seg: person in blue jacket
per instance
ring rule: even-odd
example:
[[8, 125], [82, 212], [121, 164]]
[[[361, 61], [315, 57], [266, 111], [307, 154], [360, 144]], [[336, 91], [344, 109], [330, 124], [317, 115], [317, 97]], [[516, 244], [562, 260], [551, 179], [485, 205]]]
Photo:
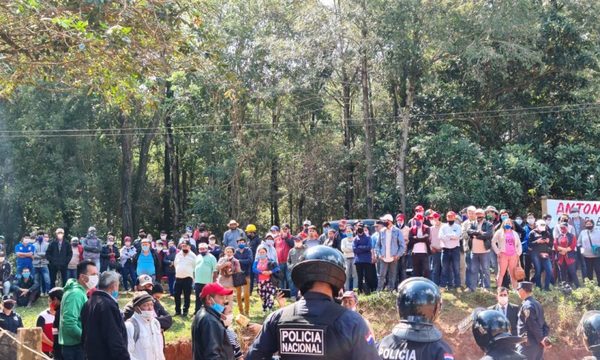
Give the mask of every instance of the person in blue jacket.
[[357, 224], [356, 237], [353, 243], [354, 261], [356, 267], [358, 280], [358, 286], [359, 292], [367, 294], [376, 289], [377, 284], [372, 283], [375, 271], [375, 264], [373, 263], [372, 248], [372, 239], [365, 233], [363, 223]]

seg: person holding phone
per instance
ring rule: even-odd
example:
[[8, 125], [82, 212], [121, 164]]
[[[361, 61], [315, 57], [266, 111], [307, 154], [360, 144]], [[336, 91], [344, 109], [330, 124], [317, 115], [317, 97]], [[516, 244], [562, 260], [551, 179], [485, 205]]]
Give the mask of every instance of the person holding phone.
[[258, 277], [258, 290], [262, 303], [263, 312], [272, 311], [274, 304], [274, 297], [276, 293], [276, 285], [275, 283], [279, 269], [277, 262], [270, 260], [267, 256], [267, 249], [259, 246], [257, 255], [253, 265], [253, 271]]

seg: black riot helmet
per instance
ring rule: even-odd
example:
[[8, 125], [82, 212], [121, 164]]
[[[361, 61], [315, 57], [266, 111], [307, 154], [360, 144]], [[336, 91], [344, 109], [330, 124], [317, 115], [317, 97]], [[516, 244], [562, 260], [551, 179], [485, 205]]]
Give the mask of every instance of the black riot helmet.
[[516, 336], [512, 336], [509, 320], [501, 312], [494, 310], [482, 310], [473, 314], [472, 332], [475, 340], [479, 347], [485, 352], [493, 349], [495, 345], [516, 344], [524, 340]]
[[600, 351], [600, 311], [587, 311], [582, 317], [577, 330], [578, 336], [583, 336], [585, 345], [588, 350], [594, 352]]
[[422, 277], [415, 277], [404, 280], [398, 287], [397, 305], [400, 318], [403, 322], [418, 324], [433, 324], [441, 312], [441, 294], [437, 285], [430, 280]]
[[300, 258], [299, 263], [294, 266], [291, 276], [294, 283], [298, 289], [306, 291], [306, 286], [313, 282], [318, 281], [330, 284], [333, 288], [333, 295], [336, 296], [340, 289], [342, 289], [346, 281], [345, 268], [345, 261], [341, 252], [336, 249], [326, 246], [319, 245], [308, 248]]

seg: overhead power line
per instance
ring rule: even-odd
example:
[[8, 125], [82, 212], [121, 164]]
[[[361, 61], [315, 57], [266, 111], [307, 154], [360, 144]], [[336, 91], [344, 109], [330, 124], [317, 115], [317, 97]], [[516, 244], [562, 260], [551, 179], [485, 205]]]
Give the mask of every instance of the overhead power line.
[[[579, 111], [600, 110], [600, 104], [592, 103], [505, 109], [478, 111], [437, 113], [410, 114], [412, 121], [431, 122], [462, 121], [481, 121], [505, 118], [510, 121], [516, 121], [525, 116], [549, 114], [570, 113]], [[167, 128], [160, 127], [108, 128], [61, 129], [35, 129], [13, 130], [0, 130], [0, 138], [6, 139], [17, 138], [94, 137], [98, 136], [163, 135], [167, 135]], [[239, 124], [241, 128], [265, 132], [272, 132], [306, 125], [298, 121], [312, 112], [293, 116], [291, 121], [281, 121], [274, 128], [272, 124], [265, 122], [251, 122]], [[227, 131], [233, 124], [202, 124], [173, 126], [174, 134], [196, 134]], [[400, 116], [380, 116], [369, 118], [374, 126], [396, 124]], [[363, 127], [363, 117], [350, 118], [350, 127], [354, 128]], [[335, 126], [320, 124], [318, 129], [340, 129], [339, 125]]]

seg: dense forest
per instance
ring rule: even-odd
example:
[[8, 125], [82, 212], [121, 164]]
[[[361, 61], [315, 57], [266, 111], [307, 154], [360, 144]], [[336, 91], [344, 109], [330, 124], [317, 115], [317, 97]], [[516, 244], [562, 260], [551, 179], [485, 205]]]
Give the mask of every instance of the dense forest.
[[417, 0], [14, 0], [0, 3], [0, 233], [12, 239], [33, 228], [65, 227], [68, 233], [82, 233], [93, 223], [101, 232], [112, 230], [119, 235], [136, 233], [137, 229], [178, 231], [183, 225], [204, 222], [212, 229], [222, 230], [230, 218], [259, 224], [261, 229], [283, 222], [298, 224], [304, 219], [368, 218], [421, 205], [442, 210], [490, 204], [519, 213], [540, 210], [540, 196], [597, 200], [600, 187], [598, 65], [600, 46], [600, 1], [516, 0], [507, 1]]

